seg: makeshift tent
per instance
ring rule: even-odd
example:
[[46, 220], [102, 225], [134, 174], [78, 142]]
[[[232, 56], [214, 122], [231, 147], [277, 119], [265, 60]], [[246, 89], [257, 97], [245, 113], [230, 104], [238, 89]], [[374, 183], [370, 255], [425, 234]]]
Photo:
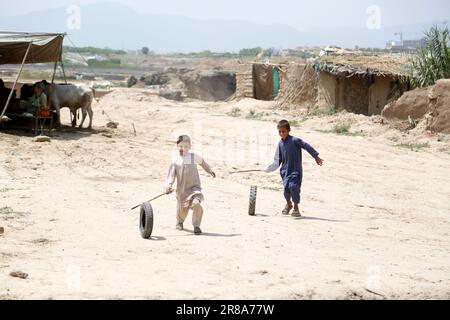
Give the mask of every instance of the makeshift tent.
[[62, 47], [64, 36], [64, 34], [34, 33], [0, 32], [0, 64], [21, 64], [27, 52], [29, 45], [32, 44], [26, 58], [25, 63], [46, 63], [50, 62], [61, 61], [62, 55]]
[[273, 81], [273, 68], [271, 65], [257, 64], [253, 64], [253, 77], [255, 94], [255, 98], [259, 100], [273, 100], [273, 94], [274, 90]]
[[0, 64], [19, 64], [21, 65], [12, 89], [4, 106], [0, 116], [0, 122], [1, 122], [10, 101], [23, 68], [24, 64], [31, 63], [43, 63], [54, 62], [55, 64], [52, 80], [53, 84], [57, 64], [62, 58], [62, 46], [65, 34], [66, 33], [38, 33], [16, 32], [4, 32], [0, 31]]

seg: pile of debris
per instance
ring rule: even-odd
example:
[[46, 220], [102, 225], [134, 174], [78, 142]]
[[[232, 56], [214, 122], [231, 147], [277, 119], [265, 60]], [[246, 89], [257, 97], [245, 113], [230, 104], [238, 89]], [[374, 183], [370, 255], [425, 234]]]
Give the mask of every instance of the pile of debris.
[[167, 72], [160, 71], [156, 72], [155, 72], [141, 76], [140, 81], [144, 83], [147, 86], [159, 86], [168, 84], [173, 76], [174, 75], [169, 72], [171, 71]]

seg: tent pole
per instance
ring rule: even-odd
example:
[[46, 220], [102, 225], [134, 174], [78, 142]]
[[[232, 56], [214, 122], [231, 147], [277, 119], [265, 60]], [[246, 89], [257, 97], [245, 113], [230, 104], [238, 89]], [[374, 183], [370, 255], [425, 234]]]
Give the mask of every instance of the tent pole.
[[51, 83], [51, 85], [49, 89], [48, 95], [47, 106], [51, 108], [51, 93], [52, 91], [55, 78], [57, 66], [58, 61], [58, 57], [60, 53], [61, 49], [60, 51], [59, 49], [57, 57], [55, 59], [54, 68]]
[[56, 59], [54, 66], [53, 74], [52, 77], [51, 84], [55, 83], [54, 82], [56, 72], [57, 66], [57, 62], [58, 62]]
[[[58, 58], [60, 57], [61, 53], [61, 47], [59, 51], [58, 49], [57, 55], [55, 59], [54, 69], [53, 72], [51, 84], [53, 85], [54, 83], [54, 81], [56, 73], [57, 66], [58, 62]], [[62, 60], [61, 63], [62, 65]]]
[[66, 84], [67, 84], [67, 80], [66, 76], [63, 62], [61, 60], [61, 68], [62, 70], [65, 83]]
[[0, 119], [0, 123], [2, 122], [3, 118], [4, 115], [12, 97], [14, 91], [17, 83], [22, 71], [28, 55], [33, 42], [30, 42], [26, 52], [23, 59], [21, 66], [18, 73], [11, 91], [9, 95], [6, 103], [1, 114]]

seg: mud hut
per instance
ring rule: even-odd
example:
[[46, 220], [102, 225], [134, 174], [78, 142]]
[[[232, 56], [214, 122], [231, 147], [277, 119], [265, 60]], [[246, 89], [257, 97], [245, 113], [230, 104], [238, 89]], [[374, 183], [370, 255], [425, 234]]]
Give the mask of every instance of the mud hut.
[[318, 88], [316, 105], [319, 107], [328, 106], [332, 106], [338, 109], [344, 109], [350, 112], [367, 115], [375, 115], [380, 114], [383, 109], [389, 102], [398, 98], [406, 91], [411, 89], [410, 79], [404, 65], [398, 60], [394, 60], [390, 57], [367, 56], [369, 57], [357, 57], [352, 60], [347, 57], [326, 57], [315, 62], [313, 67], [318, 76]]
[[282, 88], [277, 99], [277, 107], [284, 110], [320, 108], [327, 109], [331, 108], [344, 109], [350, 112], [367, 115], [380, 114], [386, 104], [400, 97], [404, 91], [410, 90], [410, 80], [405, 66], [405, 59], [399, 59], [389, 56], [330, 56], [325, 56], [308, 65], [292, 63], [287, 64]]

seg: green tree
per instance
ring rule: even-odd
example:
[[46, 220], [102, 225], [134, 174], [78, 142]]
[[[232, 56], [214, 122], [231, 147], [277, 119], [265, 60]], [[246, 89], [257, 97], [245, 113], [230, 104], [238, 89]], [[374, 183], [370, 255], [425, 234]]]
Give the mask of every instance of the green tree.
[[141, 52], [145, 55], [147, 55], [149, 52], [149, 48], [147, 47], [143, 47], [141, 50]]
[[109, 55], [112, 54], [123, 55], [127, 52], [123, 50], [118, 50], [107, 48], [86, 47], [77, 47], [65, 46], [64, 45], [63, 50], [64, 53], [69, 52], [80, 53], [101, 54]]
[[442, 28], [434, 25], [429, 31], [425, 32], [425, 46], [419, 49], [417, 56], [412, 59], [413, 73], [413, 84], [418, 87], [421, 87], [433, 85], [437, 80], [445, 78], [450, 78], [450, 55], [449, 42], [450, 40], [448, 27]]
[[258, 47], [254, 48], [244, 48], [239, 51], [239, 55], [242, 56], [249, 56], [254, 57], [258, 55], [263, 49], [261, 47]]

